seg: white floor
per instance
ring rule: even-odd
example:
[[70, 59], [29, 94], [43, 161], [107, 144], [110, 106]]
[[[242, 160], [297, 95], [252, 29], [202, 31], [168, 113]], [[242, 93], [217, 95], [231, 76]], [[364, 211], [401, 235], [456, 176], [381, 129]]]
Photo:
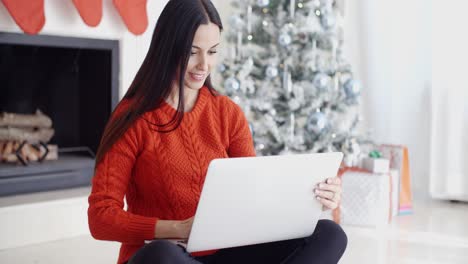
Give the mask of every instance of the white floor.
[[[453, 263], [468, 263], [468, 204], [455, 204], [439, 202], [417, 203], [414, 215], [397, 217], [387, 229], [383, 230], [345, 226], [349, 241], [348, 248], [340, 264], [358, 263], [362, 264], [371, 263], [410, 263], [414, 264], [421, 263], [429, 264], [436, 263], [446, 264]], [[67, 263], [72, 264], [77, 263], [115, 263], [118, 251], [119, 243], [96, 241], [89, 236], [80, 236], [75, 238], [0, 251], [0, 263], [4, 264], [11, 263], [22, 263], [26, 264], [39, 263], [57, 264]]]

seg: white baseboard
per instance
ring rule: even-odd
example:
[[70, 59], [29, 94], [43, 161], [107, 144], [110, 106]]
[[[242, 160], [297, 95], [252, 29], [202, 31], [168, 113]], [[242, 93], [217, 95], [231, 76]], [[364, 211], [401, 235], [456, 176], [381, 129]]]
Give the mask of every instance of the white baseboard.
[[25, 246], [40, 243], [49, 242], [84, 235], [90, 235], [87, 220], [87, 210], [88, 206], [87, 197], [89, 193], [89, 187], [73, 189], [63, 191], [59, 191], [0, 198], [0, 250]]

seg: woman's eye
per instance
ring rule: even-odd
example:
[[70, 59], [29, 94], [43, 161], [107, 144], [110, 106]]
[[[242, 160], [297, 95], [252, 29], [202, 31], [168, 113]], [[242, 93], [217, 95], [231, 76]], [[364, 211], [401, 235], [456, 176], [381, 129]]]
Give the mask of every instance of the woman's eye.
[[217, 51], [209, 51], [209, 54], [213, 54], [217, 53]]
[[190, 55], [195, 55], [197, 53], [195, 52], [191, 52]]

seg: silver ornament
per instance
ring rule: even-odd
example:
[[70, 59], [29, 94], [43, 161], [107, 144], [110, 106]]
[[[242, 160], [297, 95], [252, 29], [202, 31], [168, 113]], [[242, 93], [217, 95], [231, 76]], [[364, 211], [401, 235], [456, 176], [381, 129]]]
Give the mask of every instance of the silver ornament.
[[322, 14], [321, 18], [320, 16], [320, 21], [323, 27], [327, 30], [328, 30], [334, 27], [336, 23], [336, 19], [333, 13], [329, 13], [331, 14]]
[[240, 88], [240, 83], [237, 79], [233, 77], [230, 77], [225, 80], [224, 85], [225, 91], [229, 94], [233, 94], [237, 92]]
[[359, 81], [356, 80], [351, 78], [346, 81], [343, 86], [345, 93], [347, 99], [356, 99], [360, 94], [361, 89], [361, 85]]
[[229, 23], [233, 29], [240, 30], [242, 30], [244, 26], [244, 22], [240, 16], [236, 15], [232, 15], [229, 19]]
[[284, 47], [286, 47], [290, 45], [292, 41], [292, 39], [290, 35], [286, 33], [282, 33], [282, 35], [281, 33], [278, 39], [279, 44]]
[[256, 144], [255, 148], [257, 151], [261, 151], [265, 149], [265, 144], [261, 143], [257, 144]]
[[219, 64], [217, 68], [218, 72], [222, 73], [226, 71], [226, 65], [224, 63], [220, 63], [222, 64]]
[[329, 75], [322, 73], [318, 73], [314, 76], [313, 81], [313, 85], [318, 89], [321, 91], [323, 91], [327, 90], [331, 83], [331, 78]]
[[257, 0], [257, 5], [260, 7], [267, 7], [270, 3], [270, 1], [268, 0]]
[[233, 101], [238, 105], [242, 104], [241, 103], [241, 98], [240, 97], [236, 95], [236, 96], [233, 97]]
[[313, 112], [309, 117], [307, 121], [306, 127], [307, 131], [317, 134], [321, 134], [327, 126], [328, 122], [327, 118], [324, 113], [320, 112]]
[[266, 68], [265, 73], [268, 78], [276, 78], [274, 77], [278, 76], [278, 72], [279, 72], [277, 67], [272, 65], [270, 65]]

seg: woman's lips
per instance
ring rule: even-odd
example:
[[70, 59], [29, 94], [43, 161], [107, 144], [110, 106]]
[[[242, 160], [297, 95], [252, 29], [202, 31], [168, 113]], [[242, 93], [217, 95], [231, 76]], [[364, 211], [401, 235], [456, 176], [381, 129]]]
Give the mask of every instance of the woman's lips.
[[196, 81], [200, 81], [204, 80], [205, 74], [199, 74], [193, 73], [189, 73], [189, 75], [192, 79]]

